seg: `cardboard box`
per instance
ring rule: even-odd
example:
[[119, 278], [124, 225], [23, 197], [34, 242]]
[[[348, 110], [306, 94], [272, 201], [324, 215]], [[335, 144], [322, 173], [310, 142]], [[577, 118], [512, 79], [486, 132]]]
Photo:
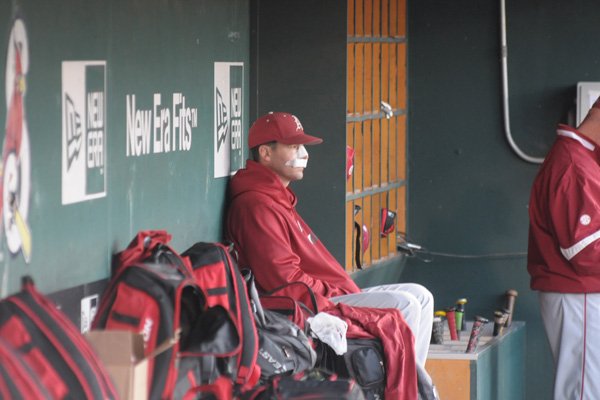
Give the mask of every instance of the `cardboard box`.
[[144, 356], [143, 339], [141, 335], [128, 331], [106, 330], [96, 330], [85, 333], [86, 337], [96, 351], [111, 377], [115, 385], [120, 398], [126, 400], [146, 400], [148, 397], [148, 361]]

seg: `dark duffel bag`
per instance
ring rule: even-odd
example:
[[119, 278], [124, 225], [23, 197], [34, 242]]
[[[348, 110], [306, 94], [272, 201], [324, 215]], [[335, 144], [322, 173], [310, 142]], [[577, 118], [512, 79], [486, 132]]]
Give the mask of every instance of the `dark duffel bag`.
[[261, 380], [264, 382], [274, 375], [283, 374], [291, 375], [314, 367], [316, 359], [316, 354], [312, 347], [311, 341], [306, 334], [300, 327], [278, 312], [263, 308], [260, 298], [256, 289], [252, 273], [248, 270], [243, 270], [242, 274], [247, 284], [250, 301], [252, 305], [259, 339], [259, 348], [257, 362], [261, 369]]
[[383, 399], [386, 382], [386, 374], [383, 349], [380, 339], [347, 339], [347, 352], [342, 355], [337, 355], [332, 348], [323, 342], [317, 341], [317, 348], [318, 360], [316, 364], [317, 367], [326, 369], [337, 374], [341, 378], [353, 378], [363, 390], [366, 399]]
[[366, 400], [361, 389], [354, 380], [340, 378], [330, 372], [318, 369], [311, 369], [292, 375], [276, 375], [265, 384], [243, 395], [241, 400], [357, 400]]

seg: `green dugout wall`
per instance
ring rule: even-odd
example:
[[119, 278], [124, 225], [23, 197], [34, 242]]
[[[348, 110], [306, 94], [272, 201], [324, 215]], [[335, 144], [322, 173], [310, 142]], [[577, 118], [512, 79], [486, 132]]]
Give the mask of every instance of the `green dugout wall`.
[[105, 2], [1, 0], [0, 5], [0, 105], [0, 135], [3, 139], [2, 194], [2, 226], [0, 236], [0, 276], [2, 296], [18, 290], [21, 276], [30, 274], [44, 293], [54, 293], [79, 286], [82, 296], [94, 291], [87, 287], [109, 276], [112, 252], [123, 249], [141, 229], [165, 229], [173, 235], [173, 247], [181, 251], [197, 241], [220, 240], [227, 176], [241, 166], [247, 155], [243, 140], [248, 124], [249, 5], [247, 1], [109, 1]]

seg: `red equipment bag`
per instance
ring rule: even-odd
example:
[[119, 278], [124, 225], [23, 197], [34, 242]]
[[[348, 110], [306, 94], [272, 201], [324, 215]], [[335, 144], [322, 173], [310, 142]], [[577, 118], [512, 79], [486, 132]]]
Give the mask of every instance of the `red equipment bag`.
[[114, 273], [102, 297], [98, 311], [93, 323], [95, 329], [127, 330], [143, 334], [145, 355], [149, 357], [148, 380], [150, 384], [149, 395], [150, 399], [191, 398], [213, 398], [215, 393], [223, 392], [224, 388], [231, 387], [233, 357], [239, 350], [239, 332], [229, 312], [222, 307], [208, 306], [206, 299], [207, 295], [198, 285], [190, 267], [189, 260], [175, 252], [168, 244], [171, 236], [164, 231], [140, 231], [125, 250], [116, 255], [117, 263]]
[[[70, 320], [52, 304], [50, 300], [37, 291], [30, 277], [24, 277], [22, 291], [0, 301], [0, 338], [17, 352], [52, 398], [69, 399], [116, 399], [118, 395], [108, 374], [90, 345]], [[16, 372], [19, 366], [14, 363], [5, 363], [3, 359], [2, 367]], [[23, 381], [17, 378], [24, 375], [9, 373], [11, 382], [18, 385]], [[3, 357], [11, 357], [4, 347]], [[44, 392], [40, 391], [40, 396], [44, 399]], [[27, 368], [21, 368], [23, 372], [27, 372]], [[36, 390], [33, 385], [30, 390]], [[16, 398], [11, 396], [2, 398]]]
[[14, 349], [4, 340], [0, 338], [0, 398], [5, 399], [52, 399], [49, 391], [42, 385], [37, 374], [29, 366], [19, 353]]
[[234, 392], [242, 392], [255, 386], [260, 378], [260, 368], [257, 364], [258, 346], [258, 336], [252, 310], [248, 296], [245, 282], [238, 268], [237, 263], [231, 252], [231, 247], [220, 243], [212, 243], [198, 242], [181, 254], [190, 260], [194, 278], [206, 295], [207, 307], [221, 306], [229, 310], [240, 333], [241, 347], [237, 359], [236, 375], [234, 379], [235, 385]]

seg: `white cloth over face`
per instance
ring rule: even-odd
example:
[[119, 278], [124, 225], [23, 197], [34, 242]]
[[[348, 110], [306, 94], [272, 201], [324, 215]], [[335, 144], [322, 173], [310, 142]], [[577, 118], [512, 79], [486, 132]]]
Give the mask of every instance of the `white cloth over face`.
[[285, 165], [295, 168], [302, 167], [302, 168], [306, 168], [307, 167], [308, 157], [308, 153], [304, 145], [300, 145], [296, 153], [296, 157], [286, 162]]
[[307, 321], [310, 326], [311, 334], [323, 342], [327, 344], [334, 350], [337, 355], [342, 355], [346, 353], [347, 349], [347, 345], [346, 334], [348, 327], [347, 323], [338, 317], [329, 314], [324, 312], [320, 312], [313, 317], [307, 318]]
[[431, 337], [434, 309], [434, 299], [430, 291], [421, 285], [413, 283], [397, 283], [363, 288], [361, 293], [357, 293], [333, 297], [329, 300], [335, 303], [343, 303], [352, 306], [382, 308], [395, 308], [399, 310], [414, 335], [416, 359], [417, 363], [424, 367], [427, 357]]
[[554, 388], [554, 400], [591, 400], [600, 398], [600, 343], [598, 336], [600, 329], [600, 293], [577, 294], [570, 294], [547, 292], [539, 292], [539, 298], [541, 313], [545, 328], [556, 366]]

